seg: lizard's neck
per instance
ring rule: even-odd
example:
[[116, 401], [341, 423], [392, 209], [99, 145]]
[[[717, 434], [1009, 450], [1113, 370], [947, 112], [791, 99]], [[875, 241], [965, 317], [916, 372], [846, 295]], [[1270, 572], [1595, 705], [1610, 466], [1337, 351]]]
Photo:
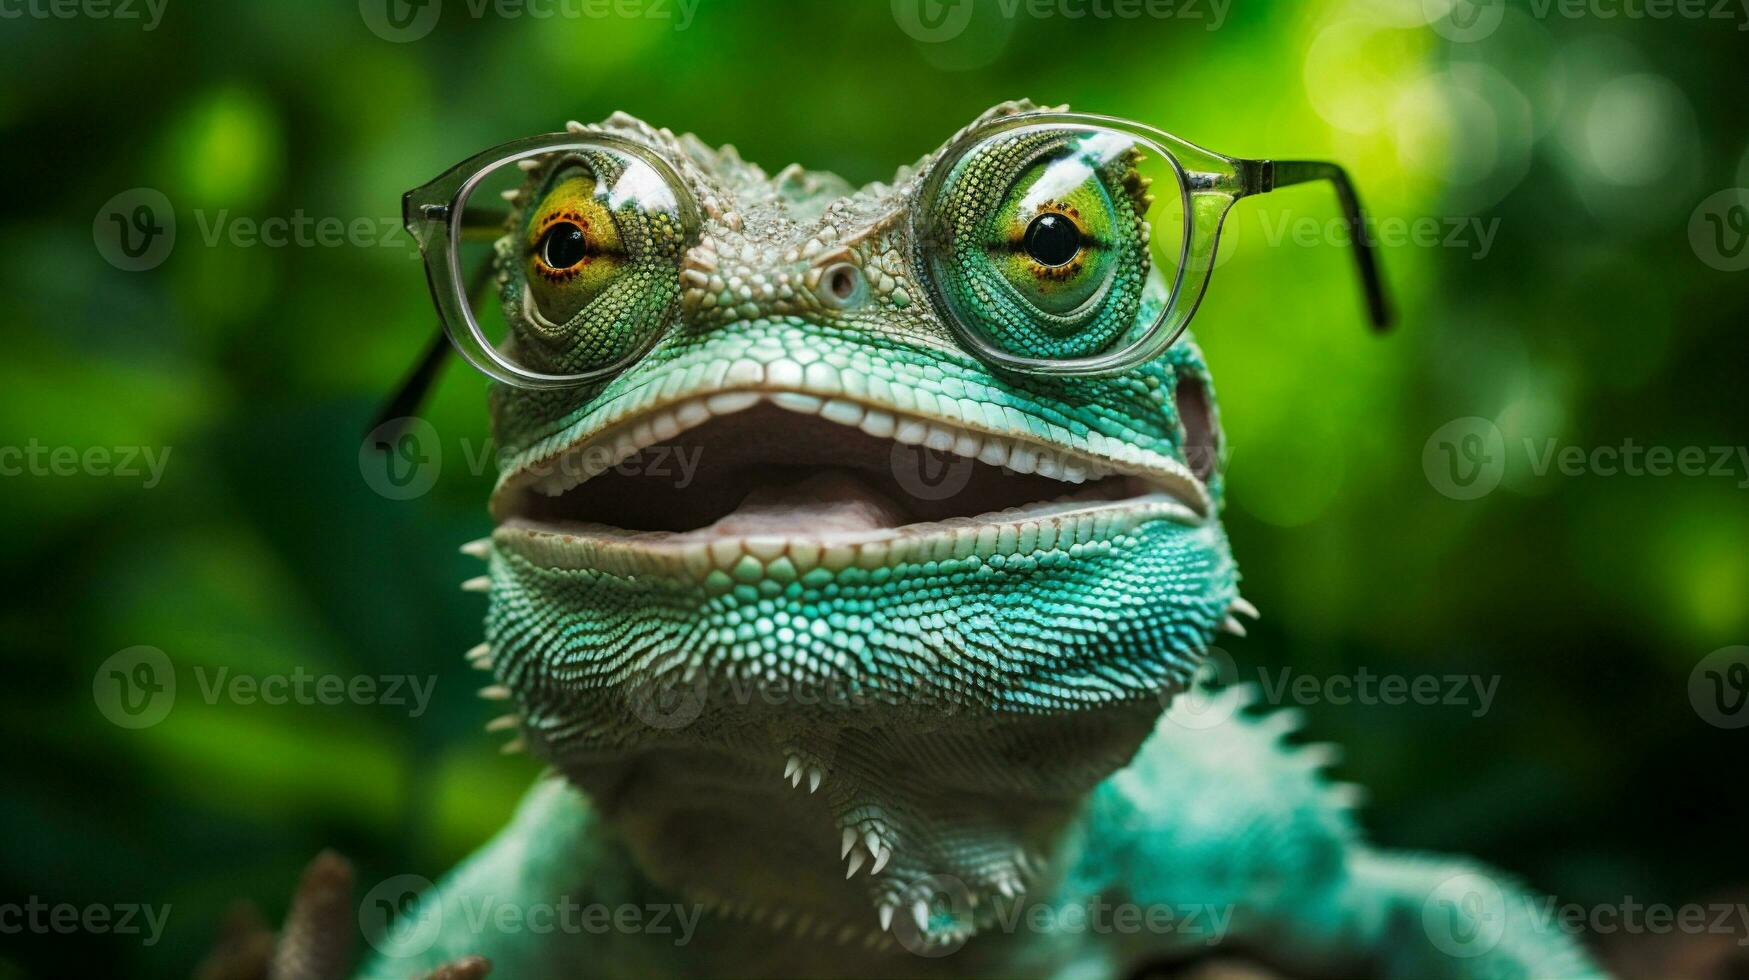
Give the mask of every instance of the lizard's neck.
[[[841, 731], [811, 752], [798, 746], [807, 739], [778, 738], [787, 748], [774, 750], [770, 732], [722, 734], [713, 743], [643, 751], [632, 757], [563, 759], [559, 766], [593, 801], [651, 879], [689, 899], [723, 906], [734, 915], [776, 921], [833, 938], [864, 939], [885, 918], [914, 923], [922, 900], [935, 929], [960, 917], [941, 903], [969, 912], [1005, 896], [1040, 891], [1051, 879], [1059, 843], [1099, 781], [1127, 762], [1148, 732], [1157, 708], [1140, 705], [1083, 714], [895, 733], [876, 730]], [[1015, 765], [1009, 759], [1054, 757], [1045, 745], [1055, 746], [1056, 765]]]

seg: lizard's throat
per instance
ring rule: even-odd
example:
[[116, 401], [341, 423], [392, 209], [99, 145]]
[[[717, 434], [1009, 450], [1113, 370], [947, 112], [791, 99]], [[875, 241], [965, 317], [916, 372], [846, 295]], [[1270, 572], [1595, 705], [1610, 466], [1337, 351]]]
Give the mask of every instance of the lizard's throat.
[[695, 743], [654, 747], [627, 754], [574, 751], [555, 758], [560, 769], [592, 798], [652, 879], [694, 900], [719, 905], [733, 914], [806, 926], [825, 937], [860, 940], [892, 933], [916, 939], [920, 915], [930, 942], [969, 932], [1004, 901], [1045, 890], [1056, 869], [1058, 843], [1095, 785], [1128, 761], [1152, 728], [1159, 706], [1136, 705], [1129, 709], [989, 725], [954, 718], [883, 728], [784, 730], [783, 725], [719, 732]]

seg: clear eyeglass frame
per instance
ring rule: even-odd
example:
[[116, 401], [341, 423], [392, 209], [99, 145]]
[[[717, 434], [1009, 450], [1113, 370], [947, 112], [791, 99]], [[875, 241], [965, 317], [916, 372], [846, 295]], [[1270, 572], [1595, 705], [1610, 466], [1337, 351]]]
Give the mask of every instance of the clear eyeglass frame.
[[[1082, 113], [1035, 112], [997, 118], [966, 133], [945, 150], [924, 175], [911, 209], [912, 241], [918, 251], [914, 266], [923, 270], [923, 253], [937, 240], [935, 200], [947, 178], [964, 159], [994, 138], [1035, 130], [1080, 134], [1108, 132], [1156, 154], [1175, 173], [1182, 227], [1151, 230], [1156, 240], [1163, 232], [1177, 239], [1176, 261], [1165, 301], [1151, 326], [1133, 332], [1134, 339], [1123, 348], [1075, 359], [1027, 357], [998, 347], [962, 318], [952, 314], [936, 277], [922, 275], [937, 307], [964, 347], [993, 366], [1012, 372], [1040, 375], [1098, 376], [1122, 372], [1159, 356], [1182, 335], [1200, 304], [1212, 271], [1225, 218], [1237, 200], [1292, 183], [1323, 179], [1333, 180], [1352, 231], [1364, 229], [1364, 219], [1351, 182], [1339, 165], [1324, 162], [1249, 160], [1219, 155], [1155, 128], [1119, 118]], [[1390, 319], [1370, 244], [1361, 234], [1351, 235], [1373, 323], [1382, 330]]]
[[403, 198], [403, 221], [423, 253], [427, 278], [444, 334], [459, 353], [478, 370], [497, 381], [520, 388], [545, 389], [577, 387], [613, 375], [641, 356], [656, 337], [616, 362], [591, 371], [568, 374], [546, 374], [515, 363], [497, 350], [475, 315], [469, 299], [490, 284], [491, 263], [464, 275], [461, 265], [461, 243], [466, 238], [495, 239], [503, 234], [505, 213], [495, 202], [485, 208], [472, 204], [471, 197], [486, 177], [523, 160], [586, 150], [602, 150], [626, 155], [650, 167], [673, 195], [684, 227], [697, 231], [700, 208], [674, 166], [660, 154], [642, 143], [610, 134], [548, 134], [505, 143], [464, 160], [427, 184], [407, 192]]
[[[1344, 168], [1325, 161], [1246, 159], [1215, 153], [1160, 130], [1127, 120], [1095, 114], [1039, 111], [995, 118], [964, 133], [920, 176], [909, 199], [915, 267], [928, 286], [934, 306], [967, 351], [1002, 371], [1036, 375], [1083, 376], [1119, 373], [1159, 356], [1183, 334], [1206, 292], [1225, 218], [1237, 200], [1294, 184], [1329, 180], [1343, 211], [1372, 326], [1380, 331], [1390, 328], [1391, 314], [1357, 194]], [[990, 139], [1030, 127], [1110, 131], [1153, 150], [1177, 175], [1183, 215], [1177, 266], [1167, 299], [1153, 324], [1122, 349], [1076, 359], [1032, 358], [1000, 349], [950, 311], [932, 277], [923, 272], [922, 251], [933, 237], [928, 210], [941, 184], [965, 155]], [[468, 207], [470, 196], [486, 176], [519, 160], [573, 150], [604, 149], [628, 155], [650, 166], [672, 189], [686, 227], [698, 229], [700, 208], [673, 164], [644, 143], [605, 133], [539, 135], [506, 143], [470, 157], [403, 196], [403, 221], [420, 248], [441, 327], [399, 389], [377, 416], [377, 424], [414, 414], [452, 345], [474, 368], [501, 383], [527, 389], [574, 388], [604, 379], [635, 363], [659, 338], [659, 333], [614, 364], [579, 374], [543, 374], [514, 363], [497, 350], [475, 318], [469, 299], [492, 282], [490, 262], [466, 276], [459, 263], [463, 237], [503, 235], [503, 213]]]

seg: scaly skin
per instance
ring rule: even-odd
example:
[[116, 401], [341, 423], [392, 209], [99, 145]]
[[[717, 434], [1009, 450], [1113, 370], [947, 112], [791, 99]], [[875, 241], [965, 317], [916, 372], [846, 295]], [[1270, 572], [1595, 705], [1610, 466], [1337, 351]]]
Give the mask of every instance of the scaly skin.
[[[1222, 485], [1205, 458], [1219, 446], [1208, 372], [1188, 338], [1154, 361], [1115, 377], [1050, 379], [997, 373], [961, 349], [919, 277], [907, 214], [920, 168], [854, 191], [837, 178], [790, 168], [771, 178], [735, 156], [618, 115], [595, 128], [641, 141], [672, 159], [702, 205], [704, 226], [682, 257], [662, 339], [609, 383], [560, 392], [495, 388], [491, 409], [502, 454], [492, 539], [469, 549], [489, 561], [486, 642], [473, 655], [515, 711], [497, 723], [554, 766], [503, 833], [425, 898], [434, 925], [387, 949], [366, 975], [405, 976], [475, 953], [506, 977], [695, 975], [1112, 976], [1225, 948], [1296, 973], [1363, 972], [1410, 976], [1582, 976], [1596, 971], [1563, 935], [1534, 933], [1515, 889], [1504, 885], [1502, 906], [1453, 904], [1455, 934], [1504, 929], [1447, 956], [1423, 917], [1447, 914], [1437, 887], [1469, 866], [1380, 853], [1357, 839], [1344, 790], [1320, 775], [1328, 750], [1283, 744], [1291, 718], [1245, 710], [1249, 689], [1182, 696], [1217, 629], [1239, 631], [1237, 573], [1218, 519]], [[547, 516], [528, 501], [576, 489], [614, 463], [696, 431], [727, 433], [704, 443], [704, 482], [729, 479], [737, 462], [836, 462], [872, 446], [926, 514], [936, 492], [918, 478], [912, 444], [1061, 482], [1065, 494], [1094, 479], [1128, 477], [1141, 492], [858, 533], [721, 524], [714, 533], [636, 533]], [[642, 932], [535, 933], [480, 926], [481, 903], [548, 906], [667, 904], [703, 914], [688, 942]], [[1142, 926], [1037, 925], [1036, 908], [1109, 910], [1134, 905]], [[521, 303], [521, 279], [505, 275], [503, 300]], [[1158, 303], [1157, 272], [1141, 303]], [[526, 223], [527, 194], [510, 225]]]

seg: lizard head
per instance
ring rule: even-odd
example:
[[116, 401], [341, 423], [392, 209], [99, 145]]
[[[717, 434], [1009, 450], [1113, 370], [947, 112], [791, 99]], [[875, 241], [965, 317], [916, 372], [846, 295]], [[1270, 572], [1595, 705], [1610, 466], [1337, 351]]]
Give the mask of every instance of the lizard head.
[[[1159, 297], [1134, 183], [1120, 170], [1087, 173], [1041, 206], [1027, 158], [982, 160], [963, 194], [937, 201], [988, 239], [935, 273], [917, 255], [918, 183], [936, 155], [862, 189], [794, 165], [770, 176], [736, 154], [617, 115], [584, 131], [614, 134], [660, 154], [698, 203], [695, 228], [611, 211], [596, 190], [610, 179], [584, 159], [529, 168], [498, 251], [501, 300], [540, 325], [505, 341], [553, 372], [590, 358], [628, 357], [612, 379], [575, 389], [494, 388], [491, 409], [502, 469], [492, 499], [487, 660], [527, 746], [588, 792], [654, 879], [694, 898], [801, 923], [800, 929], [885, 929], [896, 907], [931, 935], [971, 929], [970, 920], [932, 904], [926, 893], [949, 880], [983, 908], [1049, 872], [1035, 860], [1099, 781], [1128, 761], [1237, 601], [1236, 575], [1220, 525], [1219, 434], [1207, 370], [1189, 339], [1121, 375], [1064, 377], [1003, 372], [968, 351], [949, 322], [951, 303], [988, 304], [1002, 331], [1064, 353]], [[982, 119], [1032, 108], [1010, 102]]]

